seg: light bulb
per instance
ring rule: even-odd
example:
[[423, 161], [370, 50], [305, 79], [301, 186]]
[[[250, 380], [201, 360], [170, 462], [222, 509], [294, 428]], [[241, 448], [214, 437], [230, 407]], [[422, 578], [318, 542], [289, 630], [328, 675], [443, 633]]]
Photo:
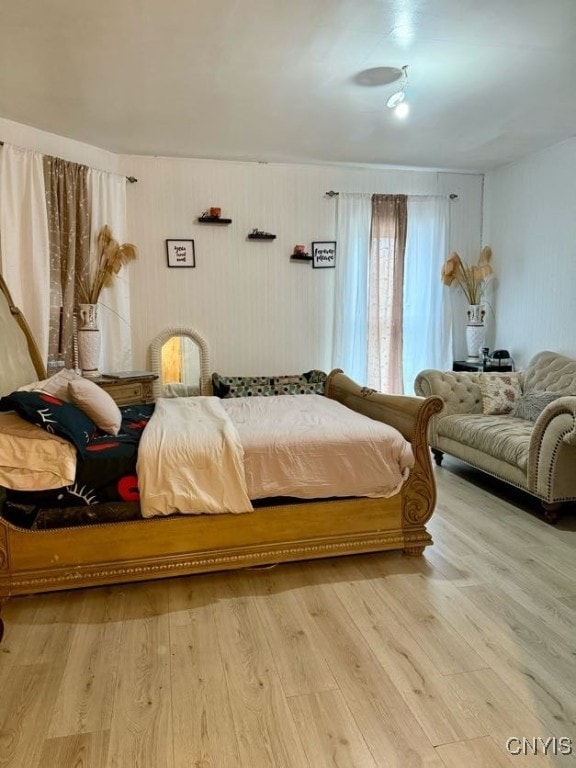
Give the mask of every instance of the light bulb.
[[395, 107], [394, 111], [396, 116], [401, 119], [406, 117], [409, 112], [409, 105], [404, 100]]
[[405, 98], [405, 94], [404, 90], [400, 90], [391, 95], [388, 99], [386, 104], [388, 108], [393, 109], [403, 102]]

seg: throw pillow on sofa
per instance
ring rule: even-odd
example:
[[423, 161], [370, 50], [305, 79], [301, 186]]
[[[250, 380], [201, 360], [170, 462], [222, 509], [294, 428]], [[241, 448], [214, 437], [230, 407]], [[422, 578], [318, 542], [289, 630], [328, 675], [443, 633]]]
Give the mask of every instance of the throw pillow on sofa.
[[563, 394], [545, 391], [537, 391], [524, 394], [518, 402], [515, 408], [510, 415], [519, 418], [529, 420], [535, 422], [540, 414], [548, 404], [558, 399]]
[[483, 413], [487, 415], [508, 414], [514, 410], [522, 394], [520, 373], [481, 373], [478, 377], [480, 390], [482, 399]]

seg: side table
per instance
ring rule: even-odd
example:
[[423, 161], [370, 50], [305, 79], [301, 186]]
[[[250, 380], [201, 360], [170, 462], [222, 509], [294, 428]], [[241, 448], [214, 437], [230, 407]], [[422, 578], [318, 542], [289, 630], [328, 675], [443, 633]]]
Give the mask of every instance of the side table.
[[499, 372], [503, 373], [513, 371], [512, 366], [508, 365], [500, 365], [502, 366], [486, 364], [480, 361], [476, 362], [462, 360], [460, 361], [453, 361], [453, 371], [485, 372]]
[[153, 382], [158, 378], [157, 374], [144, 372], [140, 373], [134, 371], [134, 375], [128, 375], [129, 372], [125, 373], [119, 372], [117, 375], [111, 374], [107, 376], [100, 376], [89, 379], [109, 393], [115, 402], [120, 406], [144, 403], [150, 403], [154, 402]]

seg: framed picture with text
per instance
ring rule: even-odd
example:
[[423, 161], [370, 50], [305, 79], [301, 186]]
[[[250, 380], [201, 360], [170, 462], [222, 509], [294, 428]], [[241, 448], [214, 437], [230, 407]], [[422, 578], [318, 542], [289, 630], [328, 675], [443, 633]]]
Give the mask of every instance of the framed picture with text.
[[313, 268], [335, 268], [336, 246], [336, 241], [323, 241], [321, 242], [312, 242], [312, 264]]
[[194, 240], [182, 239], [167, 239], [166, 243], [168, 267], [186, 267], [195, 268], [195, 255]]

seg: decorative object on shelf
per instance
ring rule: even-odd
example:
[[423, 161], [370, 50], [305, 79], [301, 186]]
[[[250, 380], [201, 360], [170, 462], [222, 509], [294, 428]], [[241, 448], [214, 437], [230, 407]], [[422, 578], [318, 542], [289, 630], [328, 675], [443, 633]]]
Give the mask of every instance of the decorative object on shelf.
[[77, 342], [80, 365], [82, 376], [89, 378], [93, 378], [99, 376], [99, 369], [98, 371], [101, 343], [101, 334], [98, 324], [98, 303], [82, 303], [79, 305], [80, 325], [77, 331]]
[[104, 225], [97, 235], [97, 256], [93, 270], [88, 266], [87, 270], [80, 276], [79, 285], [79, 294], [82, 300], [79, 305], [80, 325], [77, 331], [77, 343], [80, 367], [84, 376], [93, 377], [98, 375], [101, 340], [101, 333], [99, 328], [97, 315], [98, 303], [102, 290], [113, 283], [114, 278], [125, 264], [137, 258], [137, 249], [132, 243], [119, 244], [113, 237], [109, 225]]
[[442, 267], [441, 280], [447, 286], [455, 285], [461, 289], [469, 305], [467, 312], [468, 321], [466, 327], [467, 360], [472, 361], [479, 361], [479, 349], [484, 343], [484, 323], [485, 311], [483, 300], [489, 283], [493, 274], [493, 270], [491, 265], [492, 251], [489, 246], [484, 246], [481, 251], [477, 263], [471, 265], [465, 264], [456, 252], [452, 252]]
[[305, 245], [295, 245], [293, 253], [291, 255], [291, 260], [304, 261], [308, 262], [312, 260], [312, 256], [308, 254], [305, 250]]
[[212, 207], [209, 209], [204, 211], [198, 219], [197, 218], [198, 223], [226, 224], [230, 224], [233, 220], [229, 218], [221, 218], [221, 208], [216, 207]]
[[269, 232], [262, 231], [255, 227], [248, 235], [248, 239], [271, 240], [275, 239], [276, 235]]
[[312, 264], [313, 268], [335, 268], [336, 248], [336, 241], [312, 242]]
[[182, 267], [195, 268], [195, 253], [194, 240], [182, 239], [167, 239], [166, 243], [168, 267]]

